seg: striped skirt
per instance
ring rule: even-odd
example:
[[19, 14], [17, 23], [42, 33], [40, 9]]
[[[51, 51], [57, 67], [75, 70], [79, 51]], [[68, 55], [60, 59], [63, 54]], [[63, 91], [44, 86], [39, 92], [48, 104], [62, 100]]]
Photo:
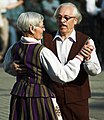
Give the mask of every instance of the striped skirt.
[[11, 99], [10, 105], [10, 109], [9, 120], [58, 120], [58, 119], [56, 115], [55, 110], [53, 105], [52, 100], [51, 98], [44, 98], [26, 97], [12, 96]]

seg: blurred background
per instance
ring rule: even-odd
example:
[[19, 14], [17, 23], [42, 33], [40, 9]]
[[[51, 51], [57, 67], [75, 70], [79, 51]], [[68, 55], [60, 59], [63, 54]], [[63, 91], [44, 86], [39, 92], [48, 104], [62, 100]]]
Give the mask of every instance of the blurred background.
[[44, 22], [45, 24], [46, 32], [52, 32], [56, 30], [57, 30], [57, 26], [56, 21], [53, 17], [53, 15], [55, 10], [61, 3], [70, 2], [74, 3], [79, 9], [82, 14], [83, 18], [82, 22], [78, 25], [76, 26], [76, 30], [78, 30], [88, 35], [94, 40], [96, 47], [97, 52], [102, 68], [103, 71], [104, 67], [104, 0], [2, 0], [4, 1], [0, 1], [0, 63], [2, 63], [6, 52], [9, 47], [20, 39], [21, 35], [16, 26], [16, 21], [18, 17], [22, 12], [27, 11], [32, 11], [37, 12], [43, 14], [45, 18]]
[[[16, 22], [18, 17], [22, 12], [27, 11], [32, 11], [40, 13], [45, 17], [45, 21], [44, 21], [46, 32], [52, 32], [56, 30], [57, 30], [57, 25], [55, 20], [53, 16], [55, 10], [61, 3], [70, 2], [74, 3], [79, 9], [82, 14], [83, 18], [81, 23], [74, 28], [90, 36], [94, 41], [96, 46], [97, 54], [99, 58], [102, 68], [103, 71], [104, 69], [104, 0], [0, 0], [0, 109], [0, 120], [8, 120], [9, 106], [10, 95], [9, 93], [15, 80], [16, 79], [12, 76], [11, 76], [4, 72], [2, 64], [5, 54], [8, 48], [16, 42], [19, 41], [22, 34], [19, 32], [16, 26]], [[90, 77], [90, 80], [92, 92], [92, 97], [90, 100], [90, 120], [103, 120], [104, 118], [104, 89], [104, 70], [102, 73], [94, 77]]]

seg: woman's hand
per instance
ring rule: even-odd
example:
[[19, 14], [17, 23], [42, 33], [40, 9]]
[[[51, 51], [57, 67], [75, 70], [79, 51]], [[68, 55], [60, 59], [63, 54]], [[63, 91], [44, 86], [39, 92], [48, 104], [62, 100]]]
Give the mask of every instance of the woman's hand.
[[90, 45], [90, 41], [88, 41], [84, 46], [80, 52], [79, 54], [83, 56], [86, 61], [87, 61], [91, 58], [91, 54], [94, 48], [94, 46]]

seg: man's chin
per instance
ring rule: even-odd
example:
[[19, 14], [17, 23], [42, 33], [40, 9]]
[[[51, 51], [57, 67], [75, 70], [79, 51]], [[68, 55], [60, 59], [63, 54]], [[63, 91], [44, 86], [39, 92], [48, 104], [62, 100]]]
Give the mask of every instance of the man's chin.
[[66, 29], [64, 28], [60, 28], [60, 32], [66, 32]]

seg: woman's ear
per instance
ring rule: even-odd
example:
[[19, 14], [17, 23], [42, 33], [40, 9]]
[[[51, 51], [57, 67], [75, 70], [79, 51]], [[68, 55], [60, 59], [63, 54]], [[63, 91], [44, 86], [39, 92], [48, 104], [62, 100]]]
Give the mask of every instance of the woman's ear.
[[36, 28], [31, 25], [29, 25], [29, 31], [33, 34], [36, 32], [34, 31], [35, 29]]

